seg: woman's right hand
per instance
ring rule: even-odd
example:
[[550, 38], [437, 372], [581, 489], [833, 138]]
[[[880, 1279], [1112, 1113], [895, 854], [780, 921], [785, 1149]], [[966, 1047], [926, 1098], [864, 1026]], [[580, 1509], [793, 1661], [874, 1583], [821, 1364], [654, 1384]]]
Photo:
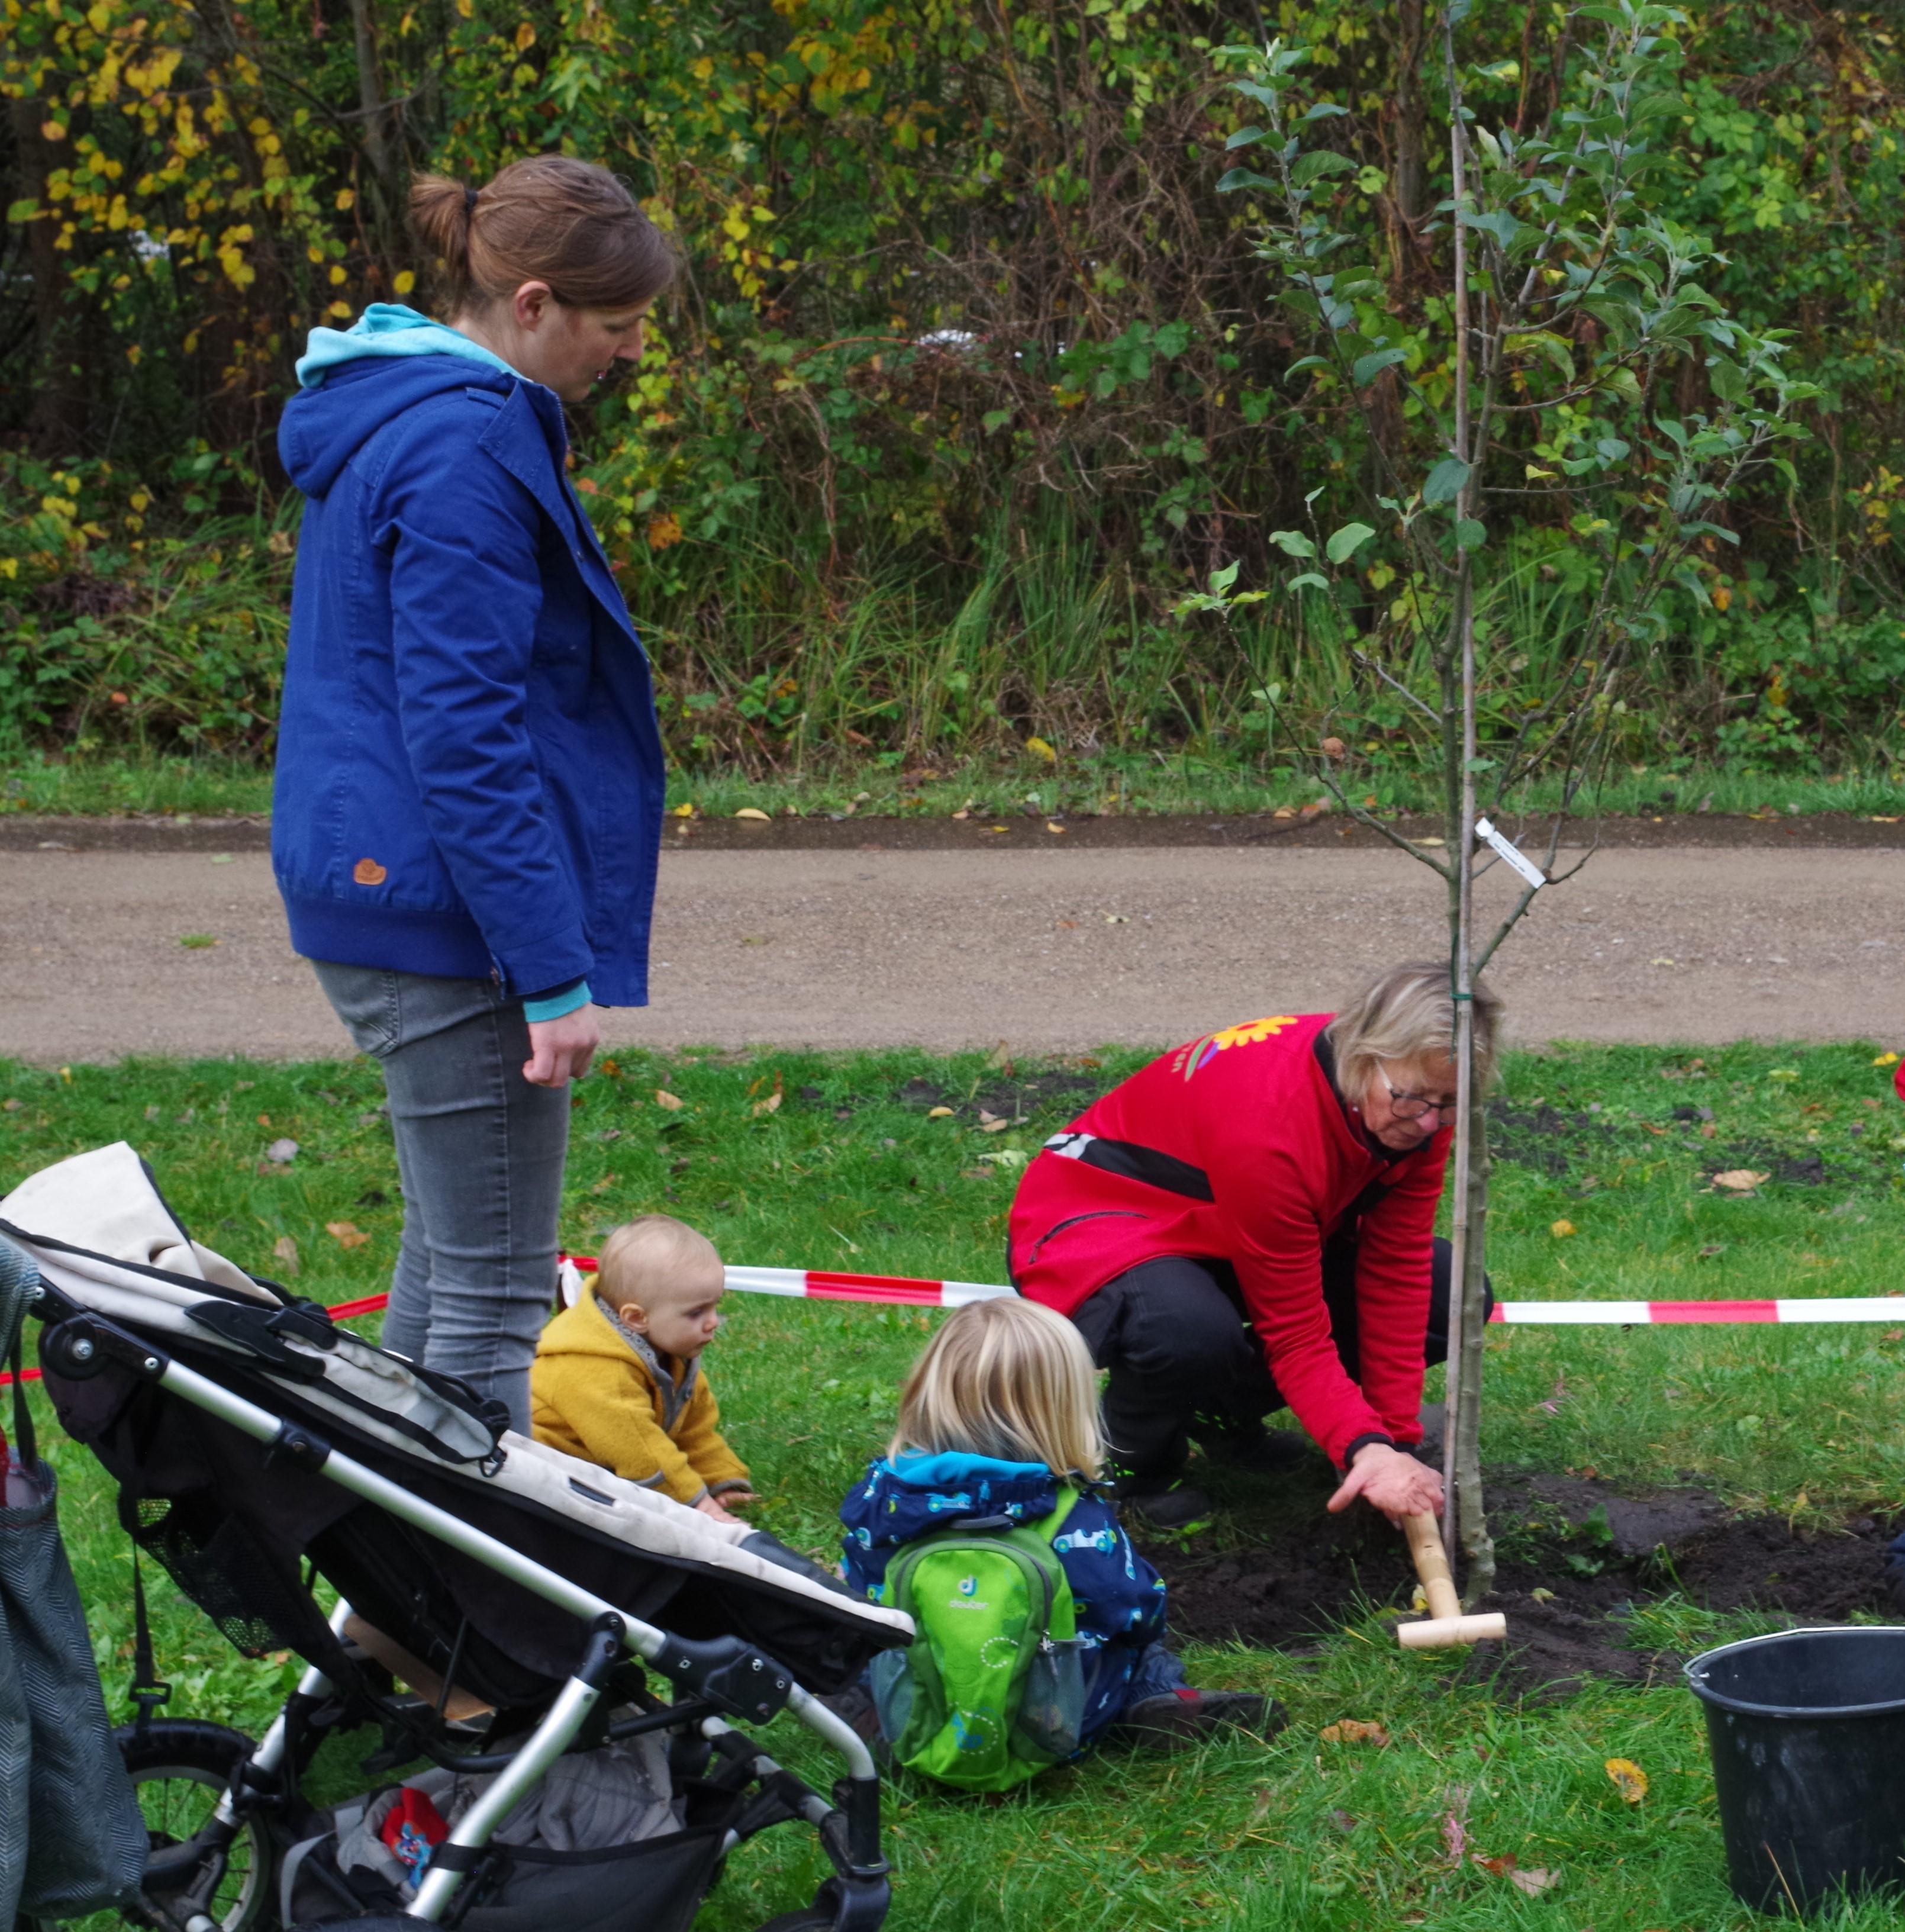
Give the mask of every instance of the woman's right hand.
[[584, 1006], [556, 1018], [527, 1023], [532, 1057], [523, 1066], [524, 1078], [530, 1083], [558, 1088], [586, 1074], [600, 1039], [600, 1029], [591, 1007]]
[[1340, 1512], [1360, 1495], [1398, 1525], [1405, 1516], [1429, 1511], [1439, 1515], [1443, 1510], [1443, 1484], [1440, 1474], [1412, 1455], [1383, 1443], [1368, 1443], [1358, 1450], [1345, 1480], [1327, 1504], [1330, 1511]]

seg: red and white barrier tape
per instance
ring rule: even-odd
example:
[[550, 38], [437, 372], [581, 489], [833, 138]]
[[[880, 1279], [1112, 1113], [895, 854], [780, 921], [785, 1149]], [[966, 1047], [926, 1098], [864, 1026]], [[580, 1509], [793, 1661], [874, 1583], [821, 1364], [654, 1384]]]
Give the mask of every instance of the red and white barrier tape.
[[[1786, 1324], [1894, 1322], [1905, 1325], [1905, 1295], [1804, 1299], [1498, 1302], [1490, 1322], [1513, 1325], [1616, 1325]], [[730, 1290], [782, 1297], [949, 1309], [1015, 1293], [1009, 1286], [797, 1269], [730, 1266], [725, 1269], [726, 1286]], [[573, 1302], [585, 1274], [595, 1271], [592, 1257], [561, 1257], [560, 1282], [565, 1301]], [[382, 1310], [389, 1298], [381, 1293], [330, 1306], [332, 1318], [345, 1320]], [[39, 1370], [27, 1369], [23, 1378], [39, 1380]], [[0, 1386], [11, 1381], [10, 1375], [0, 1374]]]

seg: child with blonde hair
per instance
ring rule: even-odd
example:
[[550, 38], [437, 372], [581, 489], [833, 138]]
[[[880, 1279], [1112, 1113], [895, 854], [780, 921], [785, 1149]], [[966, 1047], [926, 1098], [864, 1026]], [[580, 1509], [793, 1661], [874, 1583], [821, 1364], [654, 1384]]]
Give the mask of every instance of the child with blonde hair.
[[[985, 1552], [984, 1538], [1031, 1530], [1048, 1545], [1070, 1588], [1072, 1629], [1064, 1634], [1082, 1653], [1083, 1694], [1076, 1743], [1087, 1745], [1112, 1731], [1171, 1745], [1225, 1724], [1267, 1732], [1282, 1723], [1281, 1708], [1260, 1695], [1196, 1690], [1166, 1642], [1166, 1586], [1121, 1528], [1103, 1476], [1106, 1448], [1100, 1430], [1096, 1372], [1075, 1326], [1051, 1310], [1027, 1300], [1004, 1298], [968, 1305], [952, 1315], [914, 1366], [902, 1388], [898, 1425], [888, 1450], [842, 1505], [844, 1575], [850, 1585], [879, 1600], [890, 1578], [914, 1567], [905, 1554], [925, 1540], [946, 1538], [949, 1548]], [[975, 1624], [983, 1594], [963, 1576], [955, 1582], [974, 1615], [951, 1618], [946, 1654], [940, 1654], [932, 1616], [916, 1612], [922, 1635], [904, 1658], [917, 1676], [922, 1644], [955, 1702], [957, 1635]], [[953, 1729], [968, 1748], [985, 1726], [970, 1709], [956, 1713]], [[938, 1774], [959, 1783], [956, 1756]]]
[[699, 1358], [719, 1328], [725, 1277], [719, 1255], [706, 1237], [672, 1216], [650, 1214], [614, 1230], [603, 1247], [596, 1282], [544, 1329], [531, 1370], [532, 1425], [536, 1438], [659, 1491], [722, 1521], [736, 1521], [727, 1505], [755, 1502], [746, 1467], [721, 1436], [718, 1406]]

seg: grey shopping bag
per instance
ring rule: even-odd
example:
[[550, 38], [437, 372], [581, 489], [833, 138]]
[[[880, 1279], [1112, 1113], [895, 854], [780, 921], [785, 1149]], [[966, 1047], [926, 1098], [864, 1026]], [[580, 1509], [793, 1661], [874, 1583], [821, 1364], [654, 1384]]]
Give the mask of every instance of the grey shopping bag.
[[58, 1529], [54, 1472], [38, 1456], [30, 1415], [19, 1378], [20, 1325], [38, 1280], [33, 1265], [16, 1246], [0, 1238], [0, 1334], [14, 1366], [14, 1477], [0, 1509], [0, 1926], [11, 1924], [16, 1914], [52, 1919], [78, 1917], [128, 1901], [142, 1879], [148, 1839], [139, 1804], [113, 1739], [80, 1598]]

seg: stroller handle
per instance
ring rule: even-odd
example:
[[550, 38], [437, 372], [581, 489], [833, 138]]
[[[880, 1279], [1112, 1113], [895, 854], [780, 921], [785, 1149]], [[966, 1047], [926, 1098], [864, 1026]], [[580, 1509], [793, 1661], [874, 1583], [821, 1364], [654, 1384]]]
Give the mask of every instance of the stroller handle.
[[[741, 1674], [718, 1667], [730, 1657], [710, 1655], [715, 1646], [682, 1640], [633, 1616], [380, 1474], [298, 1425], [290, 1423], [94, 1316], [83, 1323], [97, 1350], [260, 1442], [271, 1445], [298, 1466], [325, 1477], [589, 1624], [607, 1616], [618, 1621], [624, 1646], [667, 1676], [701, 1689], [712, 1688], [709, 1679]], [[846, 1759], [850, 1780], [878, 1806], [878, 1772], [867, 1744], [850, 1726], [804, 1688], [784, 1678], [754, 1688], [767, 1699], [757, 1712], [734, 1706], [740, 1714], [764, 1720], [783, 1706]], [[738, 1660], [765, 1677], [766, 1660], [742, 1650]]]

